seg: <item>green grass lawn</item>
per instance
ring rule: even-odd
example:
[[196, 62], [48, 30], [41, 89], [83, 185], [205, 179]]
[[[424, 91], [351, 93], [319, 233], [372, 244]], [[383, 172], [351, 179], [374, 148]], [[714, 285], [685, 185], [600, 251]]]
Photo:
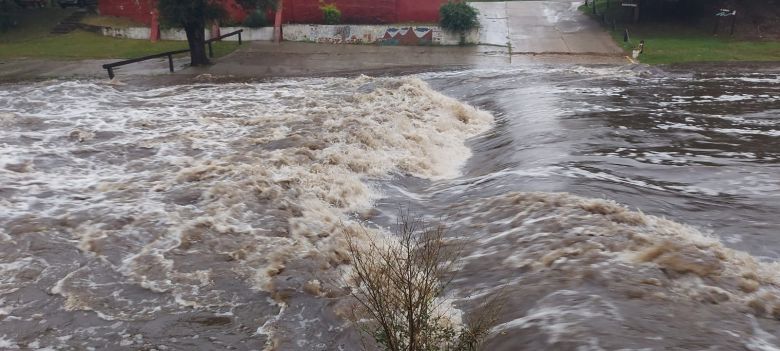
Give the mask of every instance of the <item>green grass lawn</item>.
[[[0, 59], [25, 58], [80, 59], [132, 58], [174, 50], [187, 49], [187, 43], [183, 41], [161, 41], [154, 43], [147, 40], [139, 40], [112, 38], [89, 32], [79, 31], [59, 35], [49, 34], [50, 29], [71, 12], [58, 9], [37, 9], [21, 11], [19, 18], [19, 24], [16, 28], [0, 34]], [[235, 42], [215, 42], [214, 47], [214, 53], [216, 57], [223, 56], [235, 50], [239, 45]]]
[[[638, 45], [640, 40], [645, 40], [645, 53], [638, 58], [642, 63], [655, 64], [663, 64], [697, 62], [758, 61], [780, 61], [780, 42], [767, 40], [742, 40], [733, 38], [726, 34], [713, 37], [711, 25], [694, 26], [678, 23], [654, 23], [648, 22], [635, 24], [624, 20], [623, 24], [619, 21], [615, 31], [611, 33], [616, 42], [629, 52]], [[619, 6], [617, 1], [613, 0], [612, 5], [606, 9], [606, 0], [597, 0], [597, 8], [601, 11], [605, 11], [608, 18], [625, 19], [631, 15], [620, 12], [627, 10]], [[623, 28], [628, 28], [631, 41], [627, 43], [623, 41]], [[590, 14], [592, 9], [584, 7], [579, 8], [584, 12]], [[723, 28], [724, 33], [728, 28]]]

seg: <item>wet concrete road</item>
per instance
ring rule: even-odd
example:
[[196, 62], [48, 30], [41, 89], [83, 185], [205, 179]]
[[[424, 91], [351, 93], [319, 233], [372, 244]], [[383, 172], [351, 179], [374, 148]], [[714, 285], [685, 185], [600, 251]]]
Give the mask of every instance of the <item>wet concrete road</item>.
[[480, 39], [483, 44], [504, 45], [511, 43], [512, 51], [516, 53], [550, 53], [620, 55], [622, 51], [594, 20], [583, 14], [577, 9], [581, 1], [527, 1], [472, 3], [481, 13], [480, 22], [482, 26]]
[[[389, 73], [400, 74], [443, 69], [507, 67], [532, 63], [613, 64], [627, 63], [619, 56], [557, 54], [538, 54], [526, 55], [515, 53], [510, 56], [506, 48], [485, 45], [461, 47], [436, 47], [345, 45], [338, 45], [289, 42], [278, 44], [267, 42], [252, 42], [229, 55], [215, 60], [212, 66], [193, 68], [188, 67], [189, 58], [183, 55], [175, 60], [175, 77], [186, 78], [206, 74], [217, 76], [231, 76], [239, 78], [262, 79], [266, 78], [365, 74], [372, 75]], [[0, 61], [0, 81], [12, 81], [59, 78], [74, 79], [82, 78], [107, 79], [107, 72], [100, 66], [113, 60], [64, 61], [35, 59], [37, 60], [14, 60]], [[172, 75], [168, 72], [167, 62], [163, 60], [153, 60], [121, 67], [116, 72], [118, 80], [123, 82], [137, 78], [147, 80], [154, 76], [163, 77]]]
[[555, 54], [527, 55], [510, 55], [506, 48], [490, 46], [446, 47], [378, 46], [356, 45], [327, 45], [287, 42], [280, 44], [256, 42], [222, 59], [215, 65], [207, 68], [189, 69], [189, 73], [203, 73], [241, 77], [271, 77], [316, 76], [354, 74], [408, 73], [429, 70], [467, 68], [487, 68], [506, 67], [534, 63], [620, 64], [627, 62], [619, 56]]

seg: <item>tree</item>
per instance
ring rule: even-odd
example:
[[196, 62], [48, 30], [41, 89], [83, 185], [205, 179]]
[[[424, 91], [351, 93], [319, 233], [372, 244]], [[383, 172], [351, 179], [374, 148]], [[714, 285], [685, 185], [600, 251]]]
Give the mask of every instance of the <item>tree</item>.
[[[183, 27], [186, 34], [191, 56], [191, 66], [206, 65], [210, 63], [205, 48], [205, 29], [208, 22], [224, 18], [226, 14], [224, 0], [158, 0], [158, 8], [162, 20], [166, 23]], [[276, 7], [276, 0], [238, 0], [237, 3], [246, 11], [257, 10], [263, 11]]]
[[366, 334], [371, 335], [379, 348], [388, 351], [474, 351], [489, 334], [496, 321], [503, 299], [502, 293], [495, 294], [464, 319], [465, 325], [459, 326], [448, 312], [444, 303], [444, 292], [460, 266], [462, 249], [460, 245], [449, 242], [445, 236], [446, 230], [442, 225], [430, 225], [407, 214], [401, 214], [395, 239], [385, 240], [371, 235], [366, 231], [347, 232], [346, 239], [352, 269], [346, 276], [350, 294], [356, 302], [352, 317]]
[[463, 0], [457, 0], [455, 1], [449, 1], [440, 7], [440, 25], [443, 29], [459, 33], [460, 35], [461, 45], [465, 45], [465, 33], [470, 30], [479, 26], [478, 15], [478, 11]]

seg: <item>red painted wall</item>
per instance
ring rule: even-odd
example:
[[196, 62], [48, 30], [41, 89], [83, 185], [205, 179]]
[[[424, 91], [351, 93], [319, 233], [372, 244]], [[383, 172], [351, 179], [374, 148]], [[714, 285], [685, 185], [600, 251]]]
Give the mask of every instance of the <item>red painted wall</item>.
[[[329, 2], [336, 5], [342, 11], [342, 23], [349, 24], [379, 24], [405, 22], [438, 22], [439, 16], [438, 9], [446, 0], [333, 0]], [[151, 12], [155, 7], [155, 0], [99, 0], [98, 9], [102, 15], [125, 17], [141, 23], [150, 24], [151, 20]], [[283, 11], [283, 23], [322, 23], [323, 19], [319, 0], [284, 0]], [[223, 0], [226, 5], [226, 9], [233, 20], [241, 22], [247, 15], [234, 0]]]
[[[349, 24], [379, 24], [399, 22], [438, 22], [439, 16], [439, 7], [448, 0], [332, 0], [325, 3], [337, 5], [342, 14], [342, 23]], [[283, 23], [322, 23], [323, 19], [320, 0], [284, 0], [283, 11]]]
[[[365, 24], [388, 23], [395, 22], [397, 17], [397, 0], [331, 0], [326, 3], [335, 5], [341, 12], [341, 19], [342, 23], [356, 24]], [[323, 19], [322, 12], [320, 8], [321, 4], [318, 0], [284, 0], [283, 7], [283, 23], [322, 23]]]
[[[151, 21], [151, 11], [156, 8], [156, 0], [98, 0], [98, 9], [101, 15], [113, 16], [130, 18], [135, 21], [149, 25]], [[230, 18], [236, 21], [243, 21], [246, 15], [242, 8], [233, 0], [221, 0], [226, 4], [225, 8]]]
[[98, 9], [101, 15], [124, 17], [129, 18], [135, 21], [149, 25], [151, 21], [151, 17], [150, 13], [153, 7], [151, 3], [152, 0], [98, 0]]
[[437, 23], [439, 20], [439, 9], [441, 5], [447, 2], [447, 0], [398, 0], [398, 22], [430, 22]]

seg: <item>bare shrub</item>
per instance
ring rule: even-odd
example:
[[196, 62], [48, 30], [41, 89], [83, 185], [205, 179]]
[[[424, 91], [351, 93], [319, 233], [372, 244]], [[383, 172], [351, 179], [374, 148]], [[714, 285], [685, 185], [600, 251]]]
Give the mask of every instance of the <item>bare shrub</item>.
[[351, 286], [350, 294], [356, 301], [352, 316], [365, 333], [371, 335], [380, 348], [392, 351], [476, 350], [495, 324], [499, 304], [497, 299], [488, 300], [474, 315], [467, 316], [465, 325], [461, 325], [458, 316], [449, 315], [443, 293], [452, 280], [459, 265], [463, 246], [450, 243], [445, 239], [446, 229], [441, 225], [433, 225], [404, 214], [398, 222], [396, 240], [385, 240], [367, 235], [348, 234], [347, 241], [353, 268], [347, 278]]

